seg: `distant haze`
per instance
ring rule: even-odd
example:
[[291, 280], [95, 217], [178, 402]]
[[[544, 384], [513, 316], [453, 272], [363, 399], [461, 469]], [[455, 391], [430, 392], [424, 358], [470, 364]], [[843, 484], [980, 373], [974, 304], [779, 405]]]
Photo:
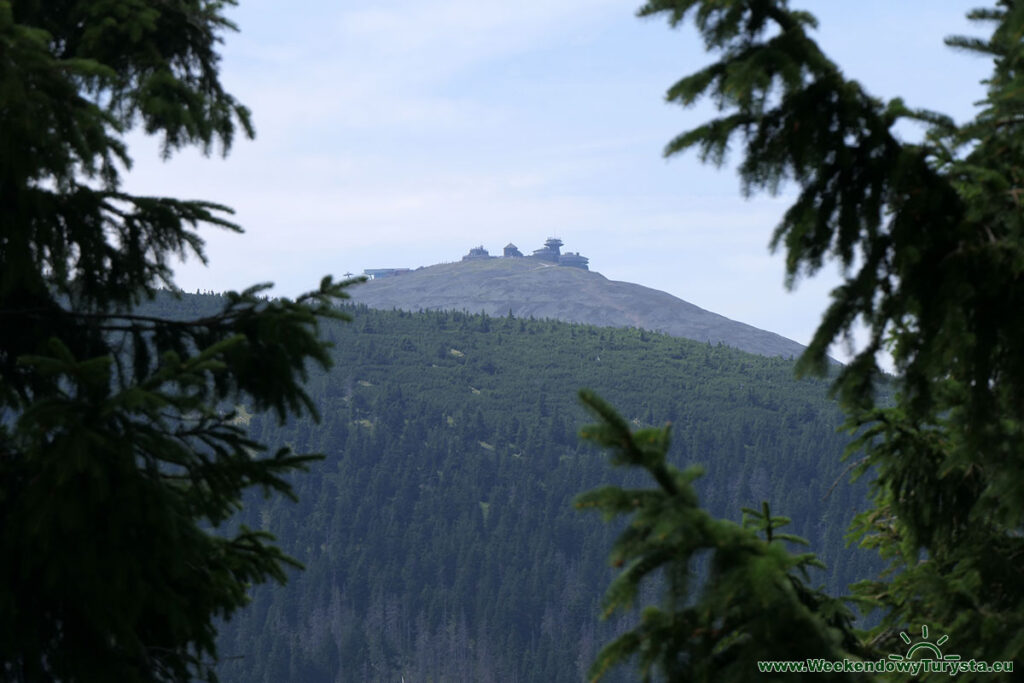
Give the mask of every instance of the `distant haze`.
[[[612, 0], [394, 0], [310, 1], [295, 5], [264, 0], [247, 0], [229, 11], [242, 32], [226, 36], [222, 61], [225, 86], [253, 110], [257, 141], [238, 140], [227, 162], [187, 152], [161, 164], [157, 145], [140, 134], [130, 140], [135, 163], [127, 191], [213, 200], [233, 207], [246, 236], [208, 230], [209, 269], [192, 260], [177, 269], [178, 284], [188, 291], [237, 289], [268, 280], [289, 296], [314, 287], [320, 276], [379, 267], [415, 267], [453, 260], [481, 243], [493, 253], [509, 241], [538, 246], [552, 234], [591, 258], [591, 267], [612, 279], [634, 282], [670, 293], [697, 305], [807, 343], [838, 280], [832, 266], [790, 295], [783, 288], [783, 257], [769, 255], [765, 245], [792, 196], [791, 185], [777, 198], [742, 199], [733, 170], [736, 154], [720, 172], [689, 155], [666, 162], [660, 154], [667, 141], [716, 113], [705, 103], [688, 110], [664, 104], [664, 93], [676, 80], [710, 62], [692, 25], [672, 31], [662, 19], [638, 21], [633, 14], [641, 3]], [[811, 11], [821, 23], [814, 35], [847, 75], [881, 98], [903, 96], [909, 106], [939, 110], [962, 120], [971, 116], [992, 62], [946, 49], [941, 39], [954, 33], [983, 34], [963, 19], [974, 1], [792, 0], [791, 7]], [[913, 139], [920, 131], [909, 125], [900, 132]]]
[[556, 265], [537, 258], [484, 258], [433, 266], [370, 281], [354, 288], [352, 292], [354, 301], [374, 308], [410, 310], [459, 310], [496, 316], [547, 318], [602, 326], [635, 327], [714, 344], [721, 343], [760, 355], [796, 357], [804, 350], [800, 344], [776, 334], [734, 321], [657, 290], [631, 283], [611, 281], [600, 274], [579, 268]]

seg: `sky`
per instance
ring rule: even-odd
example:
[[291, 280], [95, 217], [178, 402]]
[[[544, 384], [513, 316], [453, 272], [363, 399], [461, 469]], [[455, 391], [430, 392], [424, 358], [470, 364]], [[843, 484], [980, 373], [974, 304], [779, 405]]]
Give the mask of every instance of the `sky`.
[[[795, 191], [744, 199], [733, 167], [703, 166], [695, 155], [662, 157], [666, 142], [715, 113], [706, 105], [688, 109], [665, 103], [664, 93], [675, 81], [711, 61], [691, 23], [672, 30], [662, 18], [636, 19], [637, 3], [594, 0], [351, 0], [347, 2], [246, 0], [227, 14], [241, 30], [225, 36], [221, 76], [225, 87], [253, 111], [256, 139], [238, 139], [227, 158], [185, 150], [162, 162], [157, 142], [137, 132], [128, 140], [135, 163], [124, 187], [130, 192], [215, 201], [232, 207], [245, 235], [204, 228], [209, 266], [192, 259], [176, 266], [177, 284], [187, 291], [241, 289], [258, 282], [275, 282], [273, 293], [290, 297], [315, 287], [324, 274], [360, 273], [367, 268], [416, 267], [457, 260], [478, 244], [497, 254], [510, 241], [527, 254], [552, 235], [589, 258], [591, 269], [608, 277], [660, 289], [713, 312], [808, 343], [839, 277], [832, 267], [786, 291], [783, 254], [769, 254], [769, 237]], [[981, 34], [985, 27], [970, 25], [963, 16], [978, 1], [940, 0], [794, 0], [790, 6], [810, 10], [821, 22], [814, 36], [843, 71], [877, 97], [903, 97], [909, 105], [939, 110], [962, 120], [971, 117], [991, 63], [944, 47], [941, 38], [953, 34]]]

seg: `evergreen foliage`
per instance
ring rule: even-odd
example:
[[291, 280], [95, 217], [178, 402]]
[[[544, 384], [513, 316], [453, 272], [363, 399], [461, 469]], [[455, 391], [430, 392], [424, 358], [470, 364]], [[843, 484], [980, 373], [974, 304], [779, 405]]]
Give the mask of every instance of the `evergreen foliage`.
[[[575, 512], [571, 504], [580, 491], [611, 482], [631, 489], [643, 485], [639, 473], [608, 474], [603, 457], [575, 436], [588, 417], [575, 398], [581, 383], [633, 409], [628, 424], [644, 427], [671, 421], [679, 428], [667, 457], [672, 466], [685, 468], [712, 452], [705, 477], [693, 484], [710, 513], [740, 522], [739, 509], [765, 499], [786, 500], [794, 533], [810, 538], [828, 569], [809, 568], [812, 586], [823, 584], [831, 593], [881, 568], [871, 553], [846, 547], [842, 532], [866, 501], [867, 485], [832, 487], [844, 470], [838, 458], [850, 440], [837, 431], [842, 416], [827, 397], [827, 381], [793, 378], [793, 360], [766, 357], [638, 330], [601, 328], [550, 321], [437, 312], [378, 311], [354, 308], [352, 324], [325, 326], [324, 335], [334, 342], [332, 371], [311, 374], [307, 389], [324, 418], [320, 426], [303, 417], [281, 425], [249, 408], [249, 434], [255, 440], [328, 454], [294, 482], [298, 503], [249, 495], [237, 522], [276, 534], [283, 550], [307, 565], [285, 585], [255, 588], [252, 605], [220, 628], [221, 677], [225, 682], [444, 681], [582, 681], [600, 645], [623, 633], [624, 619], [598, 620], [603, 589], [613, 575], [604, 559], [620, 527], [596, 524]], [[162, 315], [201, 316], [220, 305], [214, 296], [155, 301]], [[627, 669], [609, 671], [607, 681], [635, 680]], [[653, 598], [657, 587], [642, 588], [638, 601]]]
[[344, 317], [334, 306], [344, 291], [329, 279], [300, 299], [267, 301], [260, 286], [224, 298], [221, 307], [198, 318], [174, 320], [130, 311], [172, 282], [170, 259], [188, 256], [204, 260], [200, 226], [238, 230], [227, 208], [210, 202], [130, 195], [120, 190], [121, 175], [132, 163], [123, 137], [135, 125], [162, 138], [164, 156], [186, 146], [229, 149], [236, 131], [252, 136], [249, 114], [219, 83], [216, 46], [223, 32], [234, 28], [222, 13], [230, 1], [57, 0], [0, 0], [0, 348], [0, 679], [16, 681], [186, 681], [213, 676], [216, 618], [228, 617], [246, 603], [250, 584], [285, 579], [284, 567], [296, 564], [271, 543], [269, 534], [243, 527], [226, 536], [212, 531], [238, 509], [245, 488], [292, 493], [286, 475], [316, 459], [282, 447], [270, 454], [240, 426], [233, 404], [272, 410], [280, 420], [315, 408], [302, 384], [309, 368], [330, 364], [325, 344], [317, 338], [318, 319]]
[[[872, 473], [873, 507], [859, 516], [852, 534], [889, 563], [884, 579], [862, 581], [854, 592], [863, 603], [881, 611], [882, 622], [863, 642], [877, 656], [903, 649], [895, 634], [912, 625], [926, 624], [955, 638], [955, 649], [964, 660], [1024, 660], [1024, 433], [1024, 326], [1018, 314], [1024, 295], [1024, 235], [1021, 205], [1024, 122], [1024, 2], [1005, 0], [968, 14], [970, 19], [993, 27], [989, 38], [952, 37], [947, 45], [993, 60], [993, 73], [976, 118], [960, 125], [941, 113], [913, 109], [898, 98], [887, 102], [872, 97], [828, 59], [808, 33], [817, 25], [809, 13], [789, 9], [786, 0], [649, 0], [639, 11], [640, 16], [666, 15], [672, 27], [692, 18], [715, 62], [672, 85], [667, 100], [686, 106], [708, 97], [723, 114], [669, 142], [666, 156], [695, 149], [703, 160], [721, 165], [734, 141], [743, 144], [739, 170], [744, 194], [778, 191], [788, 181], [799, 186], [799, 195], [776, 229], [772, 244], [785, 250], [788, 286], [835, 260], [846, 274], [798, 366], [802, 372], [825, 372], [827, 348], [862, 322], [871, 334], [867, 344], [840, 374], [834, 386], [848, 415], [848, 428], [861, 434], [851, 453], [864, 451], [856, 471]], [[878, 397], [878, 354], [890, 351], [898, 373], [895, 404]], [[774, 649], [817, 636], [817, 627], [810, 624], [774, 632]], [[893, 127], [906, 119], [922, 124], [924, 132], [918, 142], [902, 140]], [[961, 674], [961, 680], [984, 680], [988, 674]], [[663, 632], [658, 649], [676, 647]]]
[[[577, 498], [576, 508], [601, 510], [607, 519], [624, 514], [633, 517], [616, 542], [611, 555], [611, 565], [622, 568], [605, 595], [605, 615], [631, 607], [644, 580], [660, 570], [664, 586], [663, 607], [646, 607], [640, 625], [618, 637], [601, 651], [590, 670], [592, 680], [601, 679], [609, 668], [636, 657], [644, 683], [657, 673], [666, 680], [753, 680], [759, 677], [757, 662], [776, 660], [797, 661], [819, 656], [834, 661], [859, 648], [852, 627], [853, 615], [840, 600], [808, 585], [810, 567], [825, 567], [812, 553], [792, 555], [782, 543], [808, 544], [802, 537], [776, 532], [791, 520], [772, 516], [767, 502], [760, 511], [744, 508], [743, 524], [717, 519], [699, 507], [693, 483], [703, 472], [698, 465], [680, 471], [665, 462], [670, 443], [670, 426], [631, 431], [628, 423], [593, 392], [581, 391], [581, 400], [601, 421], [582, 430], [580, 437], [612, 450], [612, 464], [644, 469], [658, 485], [655, 489], [625, 489], [615, 486], [600, 487]], [[847, 674], [837, 673], [825, 678], [848, 680]], [[702, 562], [707, 568], [706, 578], [696, 573]]]

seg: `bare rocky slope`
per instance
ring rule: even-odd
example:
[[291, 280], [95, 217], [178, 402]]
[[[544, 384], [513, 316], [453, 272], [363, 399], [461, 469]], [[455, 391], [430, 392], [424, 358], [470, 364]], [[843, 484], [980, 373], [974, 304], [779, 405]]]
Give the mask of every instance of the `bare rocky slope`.
[[378, 309], [423, 310], [460, 310], [497, 316], [548, 318], [571, 322], [614, 327], [635, 327], [714, 344], [720, 343], [749, 352], [767, 356], [797, 357], [803, 350], [803, 345], [779, 335], [741, 323], [703, 309], [667, 293], [636, 284], [609, 280], [596, 272], [551, 264], [532, 258], [491, 258], [430, 266], [396, 276], [372, 280], [351, 289], [354, 302]]

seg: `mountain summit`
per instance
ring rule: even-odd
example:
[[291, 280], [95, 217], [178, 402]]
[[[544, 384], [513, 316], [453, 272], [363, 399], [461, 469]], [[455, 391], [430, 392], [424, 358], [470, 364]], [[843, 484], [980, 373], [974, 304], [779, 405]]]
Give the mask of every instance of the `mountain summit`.
[[531, 256], [522, 256], [513, 245], [506, 246], [504, 258], [491, 257], [483, 247], [474, 248], [462, 261], [416, 269], [382, 269], [364, 271], [374, 279], [350, 290], [354, 302], [378, 309], [425, 310], [460, 310], [497, 316], [549, 318], [570, 322], [616, 327], [635, 327], [714, 344], [720, 343], [749, 352], [767, 356], [797, 357], [805, 349], [801, 344], [776, 334], [718, 315], [664, 292], [632, 283], [609, 280], [597, 272], [587, 270], [587, 259], [578, 254], [559, 254], [561, 240], [551, 239]]

